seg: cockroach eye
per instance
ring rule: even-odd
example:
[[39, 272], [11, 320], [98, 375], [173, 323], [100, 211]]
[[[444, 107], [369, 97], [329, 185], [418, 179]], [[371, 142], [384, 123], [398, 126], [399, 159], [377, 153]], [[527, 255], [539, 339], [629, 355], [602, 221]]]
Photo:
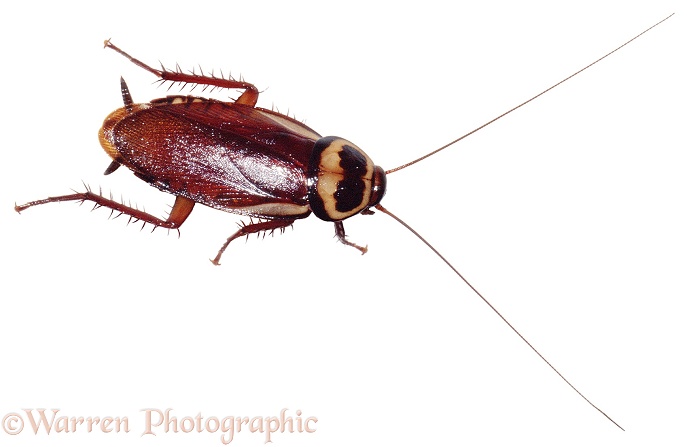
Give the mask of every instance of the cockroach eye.
[[319, 218], [326, 221], [340, 221], [378, 204], [384, 195], [386, 186], [386, 177], [384, 171], [373, 163], [371, 159], [358, 147], [349, 141], [338, 137], [331, 136], [319, 139], [314, 146], [308, 167], [309, 190], [308, 195], [310, 206], [314, 214]]

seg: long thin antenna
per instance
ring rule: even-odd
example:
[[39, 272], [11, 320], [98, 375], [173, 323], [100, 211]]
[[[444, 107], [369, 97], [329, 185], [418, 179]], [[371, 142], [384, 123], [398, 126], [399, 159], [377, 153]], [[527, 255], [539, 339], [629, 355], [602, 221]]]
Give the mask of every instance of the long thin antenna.
[[460, 137], [437, 149], [417, 159], [392, 169], [385, 171], [386, 175], [405, 168], [421, 161], [449, 147], [500, 119], [514, 111], [529, 103], [584, 71], [627, 45], [649, 31], [667, 20], [675, 14], [673, 13], [668, 16], [608, 53], [581, 69], [543, 91], [511, 109]]
[[[440, 252], [415, 230], [398, 217], [379, 204], [375, 208], [391, 217], [412, 233], [437, 255], [473, 292], [487, 304], [496, 315], [503, 320], [514, 333], [533, 351], [571, 388], [590, 405], [620, 429], [625, 431], [619, 424], [593, 403], [584, 395], [549, 362], [504, 316], [446, 259]], [[425, 159], [449, 147], [500, 119], [548, 92], [606, 58], [673, 16], [673, 13], [645, 30], [608, 53], [562, 80], [502, 114], [447, 144], [415, 160], [392, 169], [386, 171], [386, 175], [405, 168]]]
[[452, 270], [478, 295], [508, 326], [516, 334], [568, 385], [591, 406], [619, 428], [624, 431], [626, 430], [615, 421], [586, 397], [547, 360], [519, 331], [484, 297], [443, 255], [423, 237], [420, 234], [398, 217], [379, 204], [375, 208], [391, 217], [401, 224], [423, 242], [428, 247]]

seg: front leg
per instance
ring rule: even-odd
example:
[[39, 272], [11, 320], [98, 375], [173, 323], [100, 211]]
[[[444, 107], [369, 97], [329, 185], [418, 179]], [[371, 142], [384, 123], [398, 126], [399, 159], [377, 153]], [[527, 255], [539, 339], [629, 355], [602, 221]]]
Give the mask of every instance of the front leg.
[[355, 248], [362, 252], [360, 254], [365, 254], [368, 250], [367, 246], [363, 247], [349, 241], [346, 237], [345, 232], [342, 221], [334, 222], [336, 235], [340, 242], [344, 244]]

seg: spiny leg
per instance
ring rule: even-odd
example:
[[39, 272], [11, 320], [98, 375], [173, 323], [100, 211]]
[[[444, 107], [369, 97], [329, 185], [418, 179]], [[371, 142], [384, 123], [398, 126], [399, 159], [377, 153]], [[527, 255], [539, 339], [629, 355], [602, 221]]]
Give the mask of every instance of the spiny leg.
[[173, 207], [168, 218], [164, 220], [140, 210], [123, 204], [111, 199], [106, 198], [99, 194], [93, 193], [90, 189], [85, 192], [53, 197], [49, 197], [45, 199], [29, 202], [23, 205], [15, 205], [15, 211], [19, 213], [31, 207], [44, 204], [56, 202], [74, 201], [81, 202], [90, 201], [95, 203], [94, 209], [100, 207], [109, 208], [113, 212], [118, 211], [119, 215], [125, 214], [136, 220], [151, 224], [155, 227], [161, 227], [171, 229], [178, 229], [190, 214], [196, 202], [181, 196], [177, 196]]
[[242, 226], [239, 230], [229, 237], [219, 250], [215, 258], [210, 261], [215, 265], [220, 265], [219, 261], [222, 255], [230, 243], [234, 240], [243, 236], [248, 236], [249, 234], [269, 231], [273, 232], [278, 229], [283, 229], [293, 224], [296, 219], [274, 219], [261, 222], [247, 224]]
[[342, 221], [338, 221], [334, 222], [336, 235], [340, 242], [344, 244], [355, 248], [359, 250], [361, 254], [365, 254], [368, 250], [367, 246], [363, 247], [351, 242], [346, 238], [345, 232]]
[[168, 71], [164, 69], [160, 70], [155, 69], [128, 54], [113, 44], [112, 44], [109, 39], [104, 42], [104, 46], [113, 50], [124, 56], [136, 65], [157, 76], [164, 81], [170, 81], [175, 82], [214, 86], [222, 88], [226, 88], [243, 89], [244, 91], [235, 102], [253, 107], [257, 104], [259, 92], [255, 86], [246, 82], [209, 76], [190, 74]]

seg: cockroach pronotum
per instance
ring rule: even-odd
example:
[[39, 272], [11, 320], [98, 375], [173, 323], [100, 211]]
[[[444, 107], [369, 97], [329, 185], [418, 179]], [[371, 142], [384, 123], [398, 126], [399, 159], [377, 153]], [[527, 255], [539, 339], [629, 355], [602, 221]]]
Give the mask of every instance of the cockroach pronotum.
[[380, 204], [386, 190], [386, 176], [418, 162], [447, 148], [525, 105], [604, 59], [669, 18], [669, 16], [593, 62], [543, 91], [464, 135], [417, 159], [386, 171], [374, 164], [368, 155], [350, 141], [334, 136], [323, 137], [303, 123], [275, 111], [256, 107], [259, 91], [250, 83], [228, 77], [155, 69], [128, 54], [107, 40], [104, 45], [165, 82], [242, 90], [242, 94], [233, 102], [177, 95], [156, 99], [144, 104], [134, 103], [127, 84], [121, 78], [121, 90], [124, 106], [107, 116], [99, 133], [100, 142], [112, 161], [105, 171], [105, 176], [124, 165], [149, 184], [177, 197], [168, 218], [162, 219], [94, 192], [87, 188], [84, 192], [52, 197], [14, 206], [17, 213], [40, 204], [68, 201], [89, 202], [156, 227], [178, 230], [192, 211], [195, 203], [257, 219], [243, 225], [225, 241], [212, 261], [216, 266], [231, 241], [250, 234], [280, 231], [312, 213], [320, 219], [334, 223], [336, 236], [340, 242], [365, 253], [368, 248], [348, 240], [342, 221], [356, 214], [372, 215], [375, 209], [390, 216], [415, 235], [450, 268], [571, 388], [590, 405], [618, 427], [623, 428], [582, 394], [523, 336], [507, 320], [445, 257], [417, 232]]

